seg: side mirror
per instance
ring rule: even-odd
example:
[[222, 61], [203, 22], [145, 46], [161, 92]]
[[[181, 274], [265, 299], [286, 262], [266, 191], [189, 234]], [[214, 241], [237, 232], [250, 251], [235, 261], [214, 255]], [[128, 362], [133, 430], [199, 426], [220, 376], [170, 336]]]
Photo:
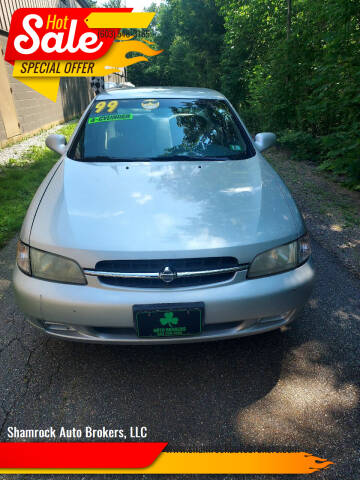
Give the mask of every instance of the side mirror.
[[256, 146], [259, 150], [261, 152], [266, 149], [274, 145], [276, 141], [276, 135], [273, 133], [268, 132], [264, 132], [262, 133], [258, 133], [255, 137], [255, 144]]
[[52, 134], [47, 137], [45, 142], [47, 147], [57, 153], [61, 155], [63, 155], [66, 151], [66, 139], [64, 135], [62, 135]]

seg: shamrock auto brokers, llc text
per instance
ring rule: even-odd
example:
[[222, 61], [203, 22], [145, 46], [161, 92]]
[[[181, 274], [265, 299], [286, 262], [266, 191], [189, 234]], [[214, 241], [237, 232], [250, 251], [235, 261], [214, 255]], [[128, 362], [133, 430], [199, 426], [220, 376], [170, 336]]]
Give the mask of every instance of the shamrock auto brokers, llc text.
[[147, 438], [148, 434], [148, 429], [144, 426], [132, 426], [127, 429], [111, 429], [104, 427], [96, 428], [89, 426], [82, 428], [71, 428], [61, 427], [57, 429], [51, 426], [44, 429], [20, 429], [14, 426], [9, 426], [7, 429], [7, 437], [10, 439], [59, 439], [63, 438], [72, 439], [86, 438], [103, 439], [117, 439], [138, 438]]

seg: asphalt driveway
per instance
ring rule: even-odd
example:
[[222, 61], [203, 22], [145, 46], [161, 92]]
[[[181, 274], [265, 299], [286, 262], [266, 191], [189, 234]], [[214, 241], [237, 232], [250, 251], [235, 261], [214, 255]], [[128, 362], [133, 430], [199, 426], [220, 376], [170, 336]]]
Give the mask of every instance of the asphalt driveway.
[[[29, 428], [64, 427], [126, 428], [136, 425], [149, 427], [149, 441], [169, 441], [168, 451], [304, 451], [334, 461], [335, 465], [325, 471], [313, 474], [314, 478], [353, 480], [360, 477], [359, 445], [360, 339], [360, 282], [333, 256], [314, 241], [313, 246], [317, 275], [316, 287], [311, 300], [301, 317], [285, 331], [223, 342], [174, 346], [107, 346], [62, 342], [48, 338], [27, 324], [14, 303], [11, 280], [16, 243], [14, 239], [0, 254], [0, 441], [7, 441], [7, 427]], [[154, 478], [161, 480], [164, 476], [133, 476], [129, 478]], [[79, 475], [71, 478], [96, 478], [89, 475]], [[259, 476], [241, 476], [240, 478], [271, 478]], [[53, 476], [59, 480], [67, 476]], [[25, 477], [38, 479], [39, 475]]]

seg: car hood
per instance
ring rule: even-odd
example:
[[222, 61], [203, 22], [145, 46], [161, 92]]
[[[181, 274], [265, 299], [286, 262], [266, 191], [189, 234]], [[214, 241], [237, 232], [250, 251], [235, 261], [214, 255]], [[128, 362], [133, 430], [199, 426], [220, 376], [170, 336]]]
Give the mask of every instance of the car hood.
[[36, 213], [31, 232], [30, 244], [38, 248], [74, 258], [84, 267], [92, 268], [98, 260], [129, 258], [169, 258], [207, 256], [236, 256], [241, 263], [248, 263], [260, 252], [295, 239], [305, 230], [302, 219], [287, 189], [279, 177], [260, 154], [248, 160], [210, 161], [88, 163], [74, 161], [65, 157], [48, 186]]

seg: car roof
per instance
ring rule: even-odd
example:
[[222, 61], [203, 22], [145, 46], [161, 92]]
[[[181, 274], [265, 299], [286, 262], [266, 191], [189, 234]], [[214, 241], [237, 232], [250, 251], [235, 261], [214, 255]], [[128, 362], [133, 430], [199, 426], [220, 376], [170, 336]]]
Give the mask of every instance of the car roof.
[[181, 87], [139, 87], [137, 88], [122, 88], [116, 89], [114, 88], [109, 91], [103, 92], [96, 97], [97, 100], [107, 100], [109, 97], [119, 99], [146, 98], [192, 98], [215, 99], [225, 99], [224, 95], [217, 91], [205, 88]]

